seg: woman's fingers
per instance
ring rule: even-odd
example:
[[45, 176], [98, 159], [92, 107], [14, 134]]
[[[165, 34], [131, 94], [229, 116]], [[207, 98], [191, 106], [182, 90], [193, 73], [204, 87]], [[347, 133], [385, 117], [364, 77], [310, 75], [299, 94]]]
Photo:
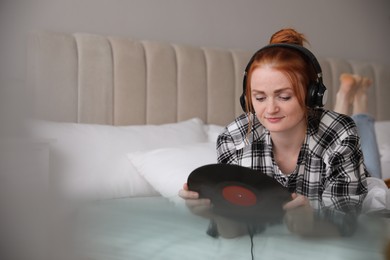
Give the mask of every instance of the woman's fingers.
[[290, 210], [299, 207], [309, 205], [309, 201], [306, 196], [295, 194], [297, 193], [293, 193], [292, 196], [292, 200], [284, 205], [283, 208], [285, 210]]
[[183, 189], [179, 191], [178, 195], [182, 198], [187, 200], [188, 199], [197, 199], [199, 198], [199, 194], [197, 192], [191, 191], [184, 189]]
[[186, 198], [185, 203], [187, 207], [193, 214], [204, 217], [209, 218], [211, 217], [211, 210], [210, 212], [211, 205], [211, 201], [208, 199], [187, 199]]

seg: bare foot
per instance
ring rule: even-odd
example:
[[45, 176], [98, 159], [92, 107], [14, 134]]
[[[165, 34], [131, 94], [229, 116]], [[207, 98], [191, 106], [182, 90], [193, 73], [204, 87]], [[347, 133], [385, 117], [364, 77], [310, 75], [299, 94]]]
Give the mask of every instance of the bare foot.
[[356, 89], [355, 87], [357, 82], [362, 80], [356, 75], [348, 74], [349, 73], [344, 73], [340, 75], [340, 85], [338, 93], [339, 93], [346, 96], [344, 97], [348, 97], [348, 99], [352, 104], [353, 99]]
[[364, 78], [361, 76], [357, 74], [353, 74], [354, 80], [355, 78], [356, 87], [358, 88], [360, 87], [362, 83]]
[[349, 73], [344, 73], [340, 75], [340, 86], [338, 91], [336, 95], [336, 101], [334, 109], [336, 112], [344, 114], [349, 114], [349, 107], [352, 103], [354, 100], [354, 98], [356, 90], [356, 82], [358, 79], [356, 75], [348, 74]]
[[361, 83], [357, 85], [357, 89], [353, 102], [353, 112], [354, 114], [363, 113], [367, 113], [368, 111], [368, 91], [369, 89], [372, 85], [372, 80], [366, 77], [362, 77], [360, 82]]
[[361, 86], [362, 84], [362, 86], [365, 90], [366, 92], [368, 88], [371, 87], [373, 82], [372, 81], [370, 78], [365, 77], [363, 78], [362, 79]]

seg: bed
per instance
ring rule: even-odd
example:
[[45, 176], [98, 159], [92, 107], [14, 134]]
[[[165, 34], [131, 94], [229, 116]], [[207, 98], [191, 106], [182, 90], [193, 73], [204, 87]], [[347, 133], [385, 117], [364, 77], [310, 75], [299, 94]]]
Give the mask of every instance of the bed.
[[[131, 38], [83, 33], [34, 32], [30, 35], [28, 47], [28, 86], [34, 101], [34, 116], [28, 126], [34, 137], [43, 140], [50, 148], [50, 196], [55, 199], [53, 228], [55, 235], [49, 253], [57, 259], [244, 259], [283, 259], [383, 259], [390, 231], [388, 218], [370, 213], [387, 209], [390, 196], [385, 183], [381, 179], [374, 183], [372, 196], [365, 201], [366, 214], [361, 217], [358, 231], [351, 238], [306, 239], [291, 235], [283, 224], [270, 226], [251, 241], [249, 236], [231, 239], [213, 238], [206, 234], [208, 220], [190, 214], [177, 194], [191, 171], [199, 166], [216, 162], [215, 146], [216, 138], [225, 125], [242, 112], [238, 101], [241, 94], [243, 70], [253, 51], [211, 48], [140, 40]], [[344, 72], [356, 73], [371, 77], [375, 84], [370, 93], [369, 111], [377, 119], [376, 130], [380, 148], [383, 179], [390, 179], [390, 172], [386, 172], [390, 165], [390, 111], [386, 108], [390, 91], [386, 83], [390, 81], [390, 69], [379, 64], [330, 58], [319, 58], [330, 97], [326, 106], [332, 108], [340, 74]]]

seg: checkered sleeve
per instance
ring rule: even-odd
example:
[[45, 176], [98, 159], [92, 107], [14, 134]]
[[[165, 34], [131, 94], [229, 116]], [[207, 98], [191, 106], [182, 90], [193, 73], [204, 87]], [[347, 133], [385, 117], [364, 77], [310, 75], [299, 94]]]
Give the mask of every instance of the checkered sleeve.
[[226, 127], [224, 133], [220, 134], [217, 140], [217, 157], [219, 163], [230, 164], [239, 164], [239, 162], [242, 158], [242, 153], [241, 148], [246, 145], [245, 143], [248, 138], [248, 130], [249, 120], [247, 114], [243, 114], [237, 118], [230, 124]]
[[231, 164], [237, 164], [237, 162], [236, 149], [232, 139], [231, 135], [230, 135], [226, 133], [223, 133], [218, 137], [217, 142], [217, 157], [218, 163]]
[[362, 203], [367, 193], [366, 176], [366, 170], [363, 161], [363, 155], [360, 146], [359, 138], [354, 127], [354, 123], [350, 121], [343, 126], [348, 126], [345, 132], [340, 132], [332, 137], [336, 140], [334, 146], [329, 154], [327, 162], [329, 166], [326, 175], [322, 197], [322, 208], [320, 212], [319, 217], [328, 219], [338, 226], [343, 235], [348, 235], [352, 233], [356, 225], [356, 219], [361, 210]]

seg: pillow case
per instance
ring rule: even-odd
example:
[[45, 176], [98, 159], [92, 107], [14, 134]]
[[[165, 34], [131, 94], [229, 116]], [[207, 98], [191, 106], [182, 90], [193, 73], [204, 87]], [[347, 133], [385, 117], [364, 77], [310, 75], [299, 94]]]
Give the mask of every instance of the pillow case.
[[143, 177], [162, 195], [178, 205], [184, 202], [178, 195], [178, 192], [186, 182], [189, 175], [193, 170], [201, 166], [217, 162], [217, 157], [215, 143], [213, 142], [207, 142], [198, 144], [158, 149], [145, 152], [139, 152], [129, 153], [128, 157], [131, 162]]
[[390, 179], [390, 133], [390, 121], [379, 121], [375, 122], [375, 130], [379, 149], [382, 171], [382, 178], [385, 179]]
[[207, 124], [203, 126], [207, 134], [209, 142], [213, 142], [216, 143], [218, 136], [224, 131], [225, 127], [223, 126], [212, 124]]
[[208, 141], [204, 129], [204, 123], [199, 119], [195, 118], [183, 122], [160, 125], [148, 125], [118, 126], [51, 122], [43, 121], [33, 122], [30, 129], [33, 137], [51, 139], [51, 182], [55, 185], [55, 189], [60, 191], [61, 195], [73, 198], [105, 199], [137, 196], [149, 196], [158, 194], [149, 183], [142, 178], [128, 160], [126, 154], [131, 151], [141, 151], [176, 145], [190, 144]]
[[368, 193], [363, 202], [362, 207], [362, 211], [363, 213], [367, 213], [384, 210], [390, 210], [390, 200], [389, 202], [390, 195], [390, 191], [383, 180], [373, 177], [368, 177], [367, 180], [368, 189]]

